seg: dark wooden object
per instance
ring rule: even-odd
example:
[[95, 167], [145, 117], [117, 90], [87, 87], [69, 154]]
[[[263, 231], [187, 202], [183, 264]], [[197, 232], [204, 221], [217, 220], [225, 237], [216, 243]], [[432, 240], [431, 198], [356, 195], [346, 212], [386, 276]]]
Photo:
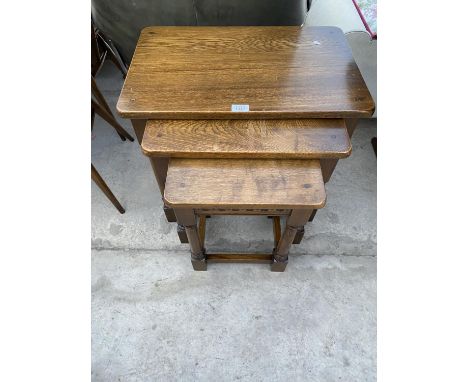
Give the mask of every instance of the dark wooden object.
[[180, 224], [177, 224], [177, 232], [179, 239], [181, 243], [188, 243], [188, 239], [184, 226]]
[[99, 115], [115, 129], [119, 135], [123, 142], [127, 139], [133, 142], [134, 138], [118, 123], [104, 97], [100, 91], [93, 76], [91, 78], [91, 86], [92, 94], [96, 99], [91, 98], [92, 120], [94, 117], [93, 112], [95, 112]]
[[288, 261], [288, 257], [289, 249], [295, 238], [298, 230], [306, 224], [311, 214], [312, 210], [310, 209], [300, 210], [302, 209], [296, 210], [293, 209], [290, 216], [287, 219], [286, 226], [284, 231], [274, 251], [273, 256], [273, 262], [271, 267], [271, 271], [280, 272], [284, 271], [287, 265]]
[[[337, 27], [292, 27], [149, 27], [142, 30], [117, 107], [119, 113], [126, 118], [143, 119], [257, 119], [370, 117], [374, 110], [374, 104], [353, 57], [343, 32]], [[249, 105], [249, 112], [232, 112], [232, 105]]]
[[115, 129], [123, 141], [127, 139], [132, 142], [134, 141], [134, 138], [117, 122], [116, 121], [113, 116], [106, 111], [101, 105], [92, 99], [91, 104], [92, 110], [100, 116]]
[[119, 53], [113, 44], [112, 41], [105, 36], [102, 31], [101, 31], [95, 27], [91, 20], [91, 73], [93, 77], [95, 77], [108, 57], [121, 72], [124, 78], [126, 77], [128, 69], [127, 68]]
[[112, 192], [100, 175], [92, 164], [91, 165], [91, 177], [92, 179], [96, 184], [103, 192], [106, 196], [108, 198], [121, 214], [125, 213], [125, 210]]
[[257, 263], [272, 264], [272, 254], [263, 254], [241, 253], [212, 253], [210, 254], [206, 254], [206, 259], [208, 262], [227, 263]]
[[198, 271], [203, 271], [207, 269], [206, 256], [198, 231], [196, 217], [192, 209], [188, 208], [175, 208], [174, 210], [179, 223], [184, 226], [190, 246], [191, 250], [191, 260], [193, 268]]
[[373, 137], [371, 140], [371, 141], [376, 158], [377, 156], [377, 137]]
[[[99, 89], [95, 81], [94, 77], [101, 67], [106, 55], [105, 53], [101, 54], [99, 45], [93, 24], [92, 24], [92, 33], [91, 43], [92, 47], [91, 86], [92, 93], [91, 102], [91, 130], [94, 125], [94, 116], [96, 112], [99, 115], [115, 129], [123, 141], [129, 138], [130, 142], [134, 140], [132, 136], [116, 121], [105, 99]], [[125, 210], [110, 189], [93, 165], [91, 163], [91, 178], [122, 215], [125, 211]], [[93, 100], [93, 95], [97, 99]]]
[[102, 67], [106, 59], [109, 58], [117, 67], [121, 71], [124, 79], [127, 73], [127, 68], [111, 41], [105, 37], [103, 33], [96, 28], [91, 19], [91, 84], [92, 96], [94, 96], [96, 100], [92, 101], [91, 116], [93, 124], [94, 119], [94, 114], [95, 112], [108, 122], [112, 126], [114, 127], [123, 141], [127, 139], [134, 141], [133, 137], [118, 123], [111, 110], [107, 102], [98, 87], [95, 78]]

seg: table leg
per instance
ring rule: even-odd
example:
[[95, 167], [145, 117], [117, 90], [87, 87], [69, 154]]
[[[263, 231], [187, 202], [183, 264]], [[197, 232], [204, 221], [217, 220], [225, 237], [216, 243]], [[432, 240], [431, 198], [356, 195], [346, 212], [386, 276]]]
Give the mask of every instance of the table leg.
[[278, 244], [273, 253], [273, 262], [271, 266], [271, 271], [278, 272], [283, 272], [287, 266], [288, 260], [288, 255], [290, 247], [293, 242], [299, 228], [304, 226], [306, 224], [312, 213], [312, 210], [292, 210], [291, 214], [287, 219], [285, 229], [280, 239]]
[[193, 209], [187, 208], [178, 208], [174, 210], [178, 221], [185, 229], [185, 230], [191, 250], [191, 259], [192, 265], [194, 270], [199, 271], [207, 271], [207, 261], [206, 257], [205, 250], [202, 245], [198, 231], [196, 217], [194, 213]]
[[[323, 180], [326, 184], [330, 179], [338, 162], [338, 159], [321, 159], [320, 161], [322, 172]], [[350, 141], [357, 125], [358, 119], [345, 119], [345, 123], [348, 133]]]
[[296, 234], [292, 243], [293, 244], [300, 244], [303, 238], [305, 231], [305, 230], [304, 226], [299, 226], [301, 227], [298, 227]]
[[[168, 167], [169, 162], [169, 158], [161, 157], [150, 157], [149, 159], [160, 190], [161, 196], [165, 195], [164, 194], [165, 185]], [[169, 207], [164, 205], [163, 209], [166, 216], [167, 222], [176, 222], [177, 220], [175, 215], [173, 209]], [[182, 243], [186, 242], [181, 240]]]
[[131, 121], [135, 134], [140, 145], [141, 145], [145, 128], [147, 120], [145, 119], [131, 119]]
[[317, 209], [313, 210], [309, 218], [308, 222], [312, 222], [316, 214], [317, 210], [315, 210]]
[[[302, 226], [298, 228], [296, 235], [294, 239], [293, 244], [300, 244], [303, 238], [305, 231], [305, 230], [304, 226]], [[312, 222], [314, 218], [317, 211], [316, 209], [314, 210], [313, 210], [309, 218], [308, 222]]]
[[[167, 172], [168, 166], [168, 162], [169, 158], [159, 157], [150, 157], [150, 162], [160, 190], [161, 196], [164, 196], [164, 191]], [[143, 119], [132, 119], [131, 121], [138, 141], [141, 145], [147, 120]], [[176, 217], [172, 208], [165, 206], [163, 208], [168, 222], [177, 222]], [[179, 234], [182, 243], [186, 243], [186, 241], [182, 239], [181, 234]], [[183, 227], [178, 228], [182, 234]]]
[[[188, 243], [188, 239], [186, 231], [183, 225], [179, 224], [177, 224], [177, 232], [180, 242], [185, 244]], [[167, 215], [166, 216], [167, 218]]]

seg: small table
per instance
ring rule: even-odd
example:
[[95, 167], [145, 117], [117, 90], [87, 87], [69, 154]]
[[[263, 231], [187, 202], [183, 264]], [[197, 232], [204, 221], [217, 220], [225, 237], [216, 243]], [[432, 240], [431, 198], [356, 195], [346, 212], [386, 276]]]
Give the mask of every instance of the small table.
[[[358, 119], [372, 116], [375, 106], [341, 30], [334, 27], [292, 27], [149, 27], [142, 30], [117, 106], [120, 116], [131, 119], [138, 140], [141, 144], [147, 126], [143, 152], [149, 156], [162, 196], [165, 189], [169, 161], [170, 157], [223, 159], [228, 158], [319, 159], [324, 182], [329, 181], [338, 160], [350, 154], [351, 148], [349, 142]], [[178, 221], [172, 209], [165, 205], [167, 221]], [[250, 142], [262, 142], [261, 146]], [[182, 229], [180, 237], [184, 241]]]

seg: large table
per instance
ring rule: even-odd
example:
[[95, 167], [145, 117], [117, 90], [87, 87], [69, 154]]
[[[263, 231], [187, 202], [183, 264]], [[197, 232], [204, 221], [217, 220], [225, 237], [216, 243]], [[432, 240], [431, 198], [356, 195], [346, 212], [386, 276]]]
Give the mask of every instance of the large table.
[[[142, 151], [149, 156], [162, 196], [164, 192], [170, 157], [185, 158], [240, 158], [319, 159], [324, 182], [329, 181], [338, 160], [350, 154], [351, 148], [349, 143], [358, 119], [372, 116], [375, 106], [342, 31], [335, 27], [148, 27], [142, 31], [116, 108], [122, 117], [131, 119], [138, 140], [141, 144], [146, 133]], [[177, 220], [171, 208], [164, 206], [168, 222]]]

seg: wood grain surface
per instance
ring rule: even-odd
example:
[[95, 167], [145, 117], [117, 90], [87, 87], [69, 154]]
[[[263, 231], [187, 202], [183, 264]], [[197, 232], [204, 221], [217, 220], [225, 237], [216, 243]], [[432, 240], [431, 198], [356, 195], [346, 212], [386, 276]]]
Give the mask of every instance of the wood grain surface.
[[141, 147], [144, 154], [150, 156], [162, 156], [196, 158], [280, 158], [312, 159], [321, 158], [341, 158], [349, 156], [351, 152], [351, 145], [344, 121], [340, 119], [291, 119], [289, 120], [151, 120], [147, 123]]
[[[374, 110], [374, 103], [353, 58], [345, 37], [340, 29], [335, 27], [284, 27], [149, 27], [142, 30], [117, 106], [118, 111], [123, 117], [146, 119], [255, 119], [370, 117]], [[231, 112], [232, 104], [249, 105], [249, 112]]]
[[272, 254], [241, 253], [214, 253], [212, 254], [208, 253], [206, 257], [207, 257], [207, 261], [211, 262], [224, 263], [252, 263], [269, 264], [273, 262], [273, 258]]
[[234, 159], [198, 159], [170, 158], [164, 194], [165, 203], [171, 207], [184, 208], [272, 208], [311, 209], [322, 208], [325, 204], [326, 197], [319, 160], [308, 160]]

